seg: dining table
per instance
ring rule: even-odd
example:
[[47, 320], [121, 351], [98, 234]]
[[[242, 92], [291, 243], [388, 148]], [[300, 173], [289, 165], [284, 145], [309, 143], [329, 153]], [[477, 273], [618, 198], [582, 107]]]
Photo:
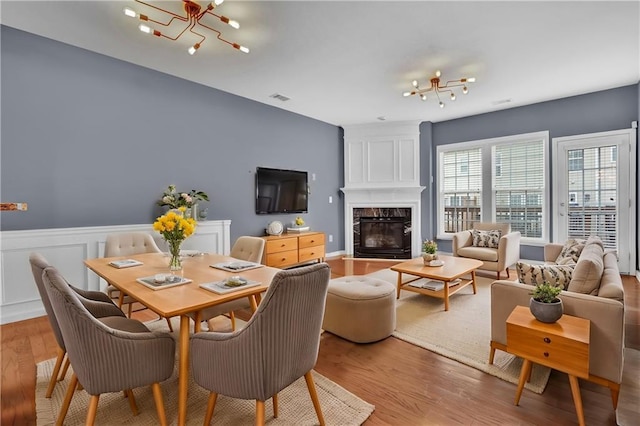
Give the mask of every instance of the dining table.
[[[279, 269], [262, 265], [252, 269], [231, 272], [211, 266], [239, 261], [231, 257], [217, 254], [198, 253], [183, 257], [181, 277], [192, 281], [187, 283], [165, 288], [153, 289], [140, 283], [137, 279], [161, 276], [169, 273], [169, 256], [165, 253], [147, 253], [127, 256], [88, 259], [83, 262], [87, 267], [120, 291], [122, 297], [125, 293], [162, 317], [168, 318], [180, 316], [180, 324], [178, 342], [179, 358], [178, 381], [178, 425], [185, 425], [187, 416], [187, 393], [189, 378], [189, 362], [190, 320], [195, 318], [194, 333], [200, 330], [199, 312], [204, 309], [247, 296], [254, 311], [259, 303], [261, 294], [266, 290]], [[218, 294], [200, 287], [201, 284], [223, 281], [233, 276], [239, 276], [249, 281], [254, 281], [258, 284], [223, 294]], [[111, 261], [130, 259], [140, 261], [141, 265], [125, 268], [112, 267]]]

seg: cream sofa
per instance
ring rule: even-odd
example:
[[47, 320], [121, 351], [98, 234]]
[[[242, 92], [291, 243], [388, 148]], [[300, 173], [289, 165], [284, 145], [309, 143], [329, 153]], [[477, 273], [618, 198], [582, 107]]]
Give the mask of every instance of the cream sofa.
[[497, 279], [500, 279], [501, 272], [506, 270], [508, 278], [510, 276], [508, 268], [519, 260], [520, 252], [520, 240], [521, 236], [520, 232], [511, 232], [510, 225], [503, 223], [476, 223], [473, 228], [474, 230], [485, 231], [498, 230], [502, 233], [499, 239], [497, 248], [481, 247], [473, 246], [473, 237], [472, 230], [466, 230], [454, 234], [452, 241], [452, 251], [454, 256], [476, 259], [482, 261], [483, 265], [478, 269], [493, 271], [497, 272]]
[[[624, 343], [624, 293], [615, 252], [605, 252], [599, 239], [589, 239], [581, 253], [574, 268], [567, 290], [563, 290], [560, 296], [563, 302], [565, 314], [589, 319], [591, 323], [589, 362], [589, 380], [610, 388], [614, 409], [617, 405], [619, 390], [622, 378]], [[493, 283], [491, 289], [491, 349], [489, 363], [493, 363], [496, 348], [507, 352], [506, 339], [506, 319], [517, 305], [529, 306], [530, 294], [533, 286], [512, 281], [498, 280]], [[544, 250], [545, 262], [554, 263], [563, 248], [563, 244], [547, 244]]]

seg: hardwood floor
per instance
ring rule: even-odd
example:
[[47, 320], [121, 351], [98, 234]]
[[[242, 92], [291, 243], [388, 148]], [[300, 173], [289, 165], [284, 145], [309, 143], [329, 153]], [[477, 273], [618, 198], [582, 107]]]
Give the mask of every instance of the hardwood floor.
[[[484, 425], [489, 424], [538, 425], [542, 424], [569, 425], [578, 424], [567, 375], [553, 371], [545, 393], [538, 395], [525, 390], [518, 407], [513, 405], [516, 386], [444, 357], [392, 337], [373, 344], [355, 344], [325, 332], [322, 337], [316, 370], [376, 407], [365, 425]], [[35, 379], [37, 363], [55, 356], [56, 344], [46, 316], [0, 326], [2, 377], [0, 397], [2, 425], [35, 425]], [[586, 423], [592, 425], [616, 425], [615, 416], [608, 389], [580, 380]], [[640, 285], [634, 277], [623, 276], [626, 310], [626, 346], [640, 350]], [[329, 259], [333, 277], [355, 274], [364, 274], [389, 267], [393, 262]], [[139, 310], [133, 316], [143, 321], [158, 318], [150, 310]]]

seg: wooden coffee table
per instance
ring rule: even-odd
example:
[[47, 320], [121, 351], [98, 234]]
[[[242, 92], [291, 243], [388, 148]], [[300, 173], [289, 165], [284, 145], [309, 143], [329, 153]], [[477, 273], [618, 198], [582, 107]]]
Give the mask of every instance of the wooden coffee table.
[[[399, 298], [401, 289], [418, 293], [428, 296], [444, 299], [445, 311], [449, 311], [449, 297], [458, 292], [470, 284], [473, 286], [473, 293], [477, 294], [475, 272], [483, 263], [479, 260], [457, 257], [441, 255], [437, 258], [445, 263], [441, 266], [425, 266], [422, 258], [413, 259], [394, 266], [389, 269], [398, 272], [397, 289], [397, 298]], [[445, 284], [441, 290], [431, 290], [412, 286], [408, 284], [423, 278], [441, 281]], [[411, 275], [416, 277], [415, 279], [403, 284], [402, 279], [402, 273]], [[455, 286], [449, 287], [449, 283], [459, 278], [461, 282]], [[464, 277], [469, 273], [471, 277]]]

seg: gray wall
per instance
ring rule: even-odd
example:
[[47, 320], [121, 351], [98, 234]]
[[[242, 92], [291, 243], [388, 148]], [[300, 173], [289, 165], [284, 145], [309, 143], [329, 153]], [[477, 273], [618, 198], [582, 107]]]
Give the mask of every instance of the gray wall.
[[[231, 219], [232, 241], [241, 234], [262, 235], [268, 222], [277, 219], [288, 225], [297, 215], [255, 215], [255, 173], [256, 166], [305, 170], [316, 175], [316, 180], [311, 182], [309, 213], [303, 216], [312, 229], [334, 235], [334, 242], [327, 245], [328, 252], [344, 248], [343, 205], [339, 189], [343, 182], [343, 134], [341, 128], [128, 63], [7, 27], [1, 26], [2, 53], [1, 78], [2, 101], [1, 192], [3, 202], [27, 202], [29, 211], [2, 213], [0, 230], [18, 230], [150, 223], [163, 210], [154, 204], [169, 183], [183, 190], [198, 189], [208, 193], [211, 200], [202, 207], [208, 207], [208, 219]], [[333, 204], [327, 203], [330, 195], [335, 199]]]
[[[431, 167], [430, 174], [437, 173], [435, 149], [439, 145], [548, 130], [550, 134], [549, 148], [550, 160], [553, 153], [551, 146], [551, 138], [630, 128], [632, 121], [638, 120], [640, 91], [639, 84], [629, 86], [494, 112], [432, 124], [432, 134], [422, 131], [428, 129], [422, 124], [421, 129], [421, 149], [431, 145], [432, 150], [425, 149], [421, 151], [421, 164], [423, 168]], [[543, 260], [543, 247], [521, 246], [521, 257], [525, 259]], [[431, 229], [436, 229], [436, 222], [431, 210], [423, 209], [423, 226], [430, 222]], [[441, 241], [442, 250], [450, 251], [450, 241]], [[435, 192], [430, 200], [423, 200], [424, 204], [430, 202], [435, 208], [436, 200]]]

